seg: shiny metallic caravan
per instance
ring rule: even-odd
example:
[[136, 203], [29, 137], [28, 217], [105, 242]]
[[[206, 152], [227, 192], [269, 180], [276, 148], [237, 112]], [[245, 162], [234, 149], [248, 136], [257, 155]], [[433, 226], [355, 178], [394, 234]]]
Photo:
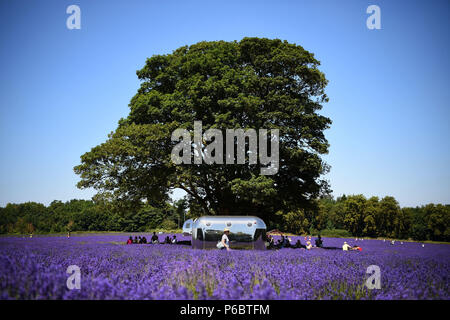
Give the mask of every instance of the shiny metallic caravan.
[[195, 249], [201, 249], [216, 248], [217, 243], [221, 240], [225, 227], [231, 231], [228, 237], [230, 241], [230, 249], [255, 249], [262, 250], [266, 249], [266, 225], [262, 219], [254, 216], [204, 216], [194, 220], [192, 224], [192, 247]]

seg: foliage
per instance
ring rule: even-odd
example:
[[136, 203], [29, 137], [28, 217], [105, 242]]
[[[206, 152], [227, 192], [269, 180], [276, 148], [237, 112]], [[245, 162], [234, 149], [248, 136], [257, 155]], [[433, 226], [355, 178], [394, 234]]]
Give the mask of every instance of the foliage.
[[178, 224], [182, 223], [180, 216], [186, 208], [184, 201], [179, 201], [178, 206], [168, 203], [160, 209], [149, 205], [145, 205], [137, 211], [130, 209], [126, 209], [102, 202], [82, 200], [72, 200], [64, 203], [60, 201], [54, 201], [47, 207], [41, 204], [31, 202], [22, 204], [9, 204], [4, 208], [0, 208], [0, 233], [18, 234], [22, 234], [35, 232], [40, 233], [56, 233], [72, 231], [145, 231], [160, 228], [165, 225], [167, 229], [177, 229]]
[[[276, 39], [245, 38], [238, 42], [212, 41], [181, 47], [166, 55], [155, 55], [147, 59], [145, 66], [136, 73], [142, 82], [137, 94], [131, 99], [129, 116], [119, 121], [118, 128], [109, 135], [109, 139], [81, 156], [81, 164], [73, 168], [81, 179], [77, 187], [84, 188], [93, 187], [108, 197], [140, 207], [144, 202], [156, 207], [164, 205], [172, 189], [181, 188], [189, 194], [190, 209], [193, 215], [228, 214], [232, 215], [255, 214], [269, 222], [282, 218], [274, 213], [280, 210], [287, 212], [306, 207], [318, 197], [329, 192], [328, 183], [320, 177], [328, 171], [328, 166], [320, 157], [327, 153], [329, 146], [323, 132], [330, 126], [331, 120], [317, 113], [328, 99], [324, 91], [327, 81], [318, 67], [320, 63], [312, 54], [300, 46]], [[280, 165], [278, 174], [270, 176], [260, 176], [261, 165], [204, 164], [174, 165], [170, 157], [172, 149], [177, 142], [171, 141], [171, 133], [178, 128], [185, 128], [192, 132], [195, 120], [202, 121], [203, 130], [214, 128], [222, 131], [224, 138], [226, 129], [280, 129]]]
[[349, 196], [344, 196], [335, 200], [331, 200], [327, 198], [319, 200], [319, 209], [318, 216], [320, 218], [314, 227], [321, 230], [325, 224], [329, 230], [338, 226], [342, 229], [348, 230], [353, 236], [379, 237], [405, 239], [410, 238], [417, 240], [450, 241], [450, 205], [437, 204], [429, 204], [425, 206], [413, 208], [401, 208], [395, 198], [390, 196], [386, 196], [380, 200], [376, 197], [372, 197], [367, 199], [362, 195], [353, 195]]
[[[280, 222], [276, 223], [266, 222], [268, 229], [277, 229], [295, 234], [306, 234], [342, 237], [357, 236], [355, 237], [390, 238], [441, 241], [450, 241], [450, 205], [431, 204], [414, 208], [401, 208], [393, 197], [385, 197], [380, 200], [376, 197], [366, 198], [362, 195], [352, 195], [335, 198], [328, 197], [317, 200], [312, 207], [285, 212], [279, 211], [274, 214]], [[203, 211], [196, 211], [195, 202], [191, 202], [187, 199], [181, 199], [172, 204], [168, 202], [157, 208], [146, 203], [137, 209], [121, 206], [97, 198], [93, 201], [73, 200], [66, 202], [54, 201], [47, 207], [39, 203], [7, 204], [5, 208], [0, 208], [0, 233], [10, 233], [27, 234], [32, 230], [38, 233], [51, 233], [73, 231], [115, 231], [138, 232], [160, 229], [180, 229], [185, 219], [201, 216]]]

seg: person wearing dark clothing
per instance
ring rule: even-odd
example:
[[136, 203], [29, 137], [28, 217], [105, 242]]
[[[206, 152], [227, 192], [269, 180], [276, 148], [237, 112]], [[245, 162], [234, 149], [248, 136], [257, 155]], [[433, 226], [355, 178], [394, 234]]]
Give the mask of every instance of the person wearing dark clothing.
[[136, 235], [133, 241], [134, 244], [138, 244], [138, 242], [139, 244], [138, 239]]
[[171, 241], [172, 244], [177, 244], [177, 242], [176, 235], [174, 235]]
[[138, 243], [141, 244], [143, 243], [142, 240], [141, 236], [139, 236]]
[[153, 235], [151, 239], [151, 242], [155, 244], [155, 243], [159, 243], [159, 239], [157, 235], [156, 236], [156, 232], [153, 232]]
[[281, 237], [280, 246], [280, 248], [284, 248], [286, 244], [285, 238], [283, 234]]
[[280, 249], [283, 247], [284, 242], [284, 238], [282, 235], [281, 238], [277, 241], [276, 246], [279, 250]]
[[285, 239], [285, 243], [284, 247], [289, 248], [291, 247], [290, 238], [289, 239], [286, 235]]
[[320, 235], [319, 234], [318, 239], [315, 240], [315, 243], [316, 247], [321, 248], [323, 247], [323, 242]]
[[170, 244], [171, 243], [170, 238], [169, 236], [166, 236], [164, 244], [165, 243], [166, 244]]
[[297, 240], [297, 241], [294, 246], [294, 248], [300, 248], [298, 249], [302, 248], [306, 249], [306, 246], [302, 244], [300, 240]]
[[267, 238], [268, 243], [268, 247], [266, 248], [270, 249], [273, 249], [275, 246], [274, 240], [272, 236], [270, 235], [268, 235]]
[[288, 237], [286, 237], [283, 235], [282, 234], [281, 239], [279, 246], [281, 250], [281, 248], [286, 248], [290, 247], [290, 243], [289, 242]]
[[147, 244], [147, 240], [145, 236], [142, 237], [142, 242], [143, 244]]

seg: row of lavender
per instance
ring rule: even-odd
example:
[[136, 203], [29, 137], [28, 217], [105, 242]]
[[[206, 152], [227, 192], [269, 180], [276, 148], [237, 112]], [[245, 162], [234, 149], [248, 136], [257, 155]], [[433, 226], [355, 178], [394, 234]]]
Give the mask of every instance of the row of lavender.
[[[344, 252], [340, 250], [311, 249], [288, 249], [261, 251], [243, 251], [195, 250], [183, 245], [124, 245], [128, 235], [87, 235], [68, 238], [64, 237], [0, 238], [0, 299], [449, 299], [450, 246], [445, 244], [425, 244], [409, 242], [391, 244], [387, 241], [324, 238], [324, 245], [330, 247], [341, 247], [344, 241], [361, 246], [363, 251]], [[371, 265], [379, 265], [381, 273], [381, 289], [368, 289], [366, 285], [367, 269]], [[79, 266], [81, 271], [81, 288], [69, 290], [66, 284], [69, 275], [65, 272], [70, 265]], [[304, 238], [292, 237], [293, 242], [300, 238], [304, 242]], [[167, 235], [159, 235], [161, 241]], [[188, 239], [177, 235], [180, 240]]]

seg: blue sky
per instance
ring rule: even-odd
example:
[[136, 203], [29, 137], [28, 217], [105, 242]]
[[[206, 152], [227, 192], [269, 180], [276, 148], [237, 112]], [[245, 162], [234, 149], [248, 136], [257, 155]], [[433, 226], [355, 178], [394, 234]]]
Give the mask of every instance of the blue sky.
[[[331, 145], [330, 152], [325, 158], [332, 168], [328, 176], [334, 195], [362, 193], [367, 196], [393, 195], [403, 206], [414, 206], [429, 203], [450, 203], [449, 96], [449, 26], [448, 17], [450, 2], [446, 1], [357, 0], [339, 1], [127, 1], [43, 1], [1, 0], [0, 8], [0, 204], [34, 201], [46, 204], [55, 199], [91, 198], [95, 191], [76, 189], [77, 178], [72, 168], [80, 162], [80, 155], [107, 139], [107, 134], [116, 128], [118, 120], [128, 114], [128, 103], [139, 87], [135, 71], [143, 67], [146, 57], [168, 53], [181, 46], [204, 40], [239, 40], [246, 36], [277, 38], [301, 45], [316, 55], [329, 82], [327, 93], [330, 98], [322, 113], [333, 119], [333, 126], [325, 133]], [[66, 26], [66, 8], [73, 3], [81, 7], [81, 30], [69, 30]], [[381, 8], [381, 30], [369, 30], [366, 26], [366, 8], [373, 3]]]

